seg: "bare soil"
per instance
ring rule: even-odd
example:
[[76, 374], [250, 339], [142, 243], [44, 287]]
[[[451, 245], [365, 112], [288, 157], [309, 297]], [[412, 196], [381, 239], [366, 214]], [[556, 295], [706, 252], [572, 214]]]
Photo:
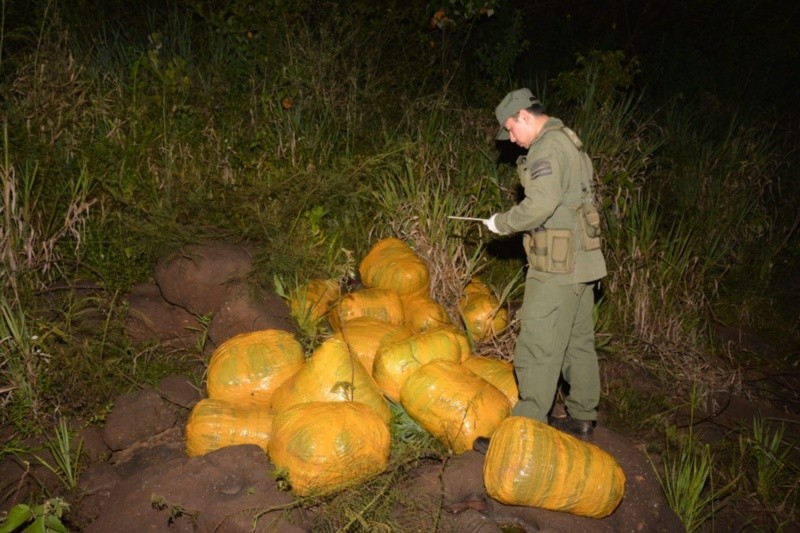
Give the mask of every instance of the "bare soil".
[[[87, 458], [77, 490], [65, 491], [60, 481], [32, 457], [9, 455], [0, 464], [0, 513], [17, 503], [40, 499], [38, 494], [63, 495], [73, 506], [67, 520], [71, 528], [88, 532], [157, 531], [281, 531], [332, 531], [347, 527], [326, 512], [338, 498], [300, 506], [291, 492], [281, 490], [271, 474], [275, 468], [259, 447], [247, 445], [224, 448], [200, 457], [186, 456], [184, 428], [192, 406], [203, 397], [203, 390], [185, 376], [169, 376], [154, 388], [146, 388], [120, 396], [102, 426], [73, 421]], [[351, 517], [361, 530], [468, 532], [683, 531], [682, 525], [669, 507], [642, 443], [607, 428], [601, 419], [592, 442], [618, 460], [626, 475], [625, 497], [611, 517], [595, 519], [541, 509], [503, 505], [487, 496], [483, 482], [483, 455], [472, 451], [456, 456], [429, 457], [401, 477], [393, 488], [395, 528]], [[139, 284], [130, 296], [129, 334], [135, 342], [156, 341], [178, 349], [196, 346], [198, 332], [185, 327], [199, 314], [212, 314], [206, 352], [238, 333], [260, 329], [292, 329], [285, 303], [275, 295], [253, 296], [242, 280], [250, 268], [248, 251], [214, 242], [165, 259], [156, 268], [156, 284]], [[790, 432], [799, 431], [798, 396], [800, 376], [795, 365], [793, 373], [781, 365], [781, 370], [752, 369], [750, 385], [766, 393], [749, 397], [722, 395], [700, 424], [707, 440], [726, 438], [739, 423], [749, 424], [755, 415], [794, 420]], [[717, 519], [717, 531], [740, 531], [753, 524], [752, 510], [744, 506], [730, 506]], [[744, 332], [733, 330], [722, 333], [740, 338]], [[755, 336], [753, 350], [766, 350]], [[12, 435], [8, 428], [0, 436], [4, 442]], [[787, 358], [785, 348], [772, 356]], [[799, 531], [797, 524], [790, 524], [786, 530]], [[390, 496], [377, 492], [376, 501]], [[780, 400], [778, 408], [768, 400]]]

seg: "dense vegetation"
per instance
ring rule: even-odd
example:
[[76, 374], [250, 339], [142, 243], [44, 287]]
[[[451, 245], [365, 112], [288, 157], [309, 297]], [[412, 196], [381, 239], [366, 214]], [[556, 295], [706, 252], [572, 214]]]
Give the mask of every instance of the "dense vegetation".
[[[358, 260], [378, 237], [393, 235], [408, 241], [431, 265], [435, 298], [452, 305], [470, 276], [478, 272], [508, 304], [521, 297], [522, 263], [517, 239], [492, 239], [478, 227], [447, 221], [447, 215], [486, 216], [516, 201], [515, 150], [494, 143], [496, 100], [512, 88], [526, 84], [540, 94], [551, 111], [578, 132], [593, 157], [604, 207], [605, 243], [610, 272], [597, 307], [597, 341], [608, 380], [602, 404], [610, 425], [652, 441], [652, 451], [664, 453], [663, 479], [668, 495], [691, 510], [682, 516], [689, 529], [707, 519], [708, 504], [735, 493], [774, 517], [776, 527], [796, 518], [798, 468], [764, 458], [786, 460], [783, 426], [745, 427], [734, 449], [713, 450], [676, 431], [674, 414], [687, 405], [693, 413], [718, 390], [742, 391], [746, 354], [714, 338], [717, 322], [766, 329], [781, 339], [798, 341], [797, 315], [780, 314], [768, 295], [777, 264], [798, 257], [797, 161], [790, 114], [776, 122], [778, 107], [754, 110], [722, 80], [718, 91], [702, 90], [709, 72], [687, 55], [683, 82], [672, 94], [658, 80], [681, 69], [657, 60], [663, 52], [651, 39], [647, 57], [637, 57], [616, 33], [600, 43], [570, 37], [592, 31], [586, 17], [569, 26], [569, 5], [557, 13], [545, 6], [534, 16], [529, 3], [450, 0], [440, 12], [423, 2], [185, 1], [168, 5], [107, 1], [9, 3], [3, 0], [0, 64], [2, 123], [0, 266], [0, 398], [3, 422], [24, 435], [52, 427], [64, 416], [100, 423], [116, 394], [179, 370], [194, 369], [202, 353], [161, 354], [158, 346], [131, 346], [124, 337], [125, 295], [136, 282], [150, 279], [155, 261], [184, 244], [210, 238], [246, 243], [260, 251], [252, 284], [263, 289], [290, 287], [316, 276], [351, 278]], [[512, 355], [513, 327], [504, 340], [478, 349], [506, 359]], [[531, 38], [532, 18], [550, 13], [554, 23]], [[760, 478], [757, 487], [738, 473], [742, 466]], [[682, 484], [681, 475], [695, 475], [696, 494]], [[779, 85], [762, 94], [781, 104]], [[81, 298], [75, 287], [88, 284], [96, 289]], [[649, 387], [636, 387], [632, 375], [646, 376]], [[13, 443], [6, 443], [0, 455], [13, 452]], [[714, 485], [704, 466], [714, 467]]]

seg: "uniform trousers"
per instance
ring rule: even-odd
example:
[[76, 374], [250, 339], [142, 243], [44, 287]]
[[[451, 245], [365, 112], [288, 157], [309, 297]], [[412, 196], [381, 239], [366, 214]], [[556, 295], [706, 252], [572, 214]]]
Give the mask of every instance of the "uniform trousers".
[[519, 388], [520, 398], [511, 415], [528, 417], [546, 423], [548, 413], [552, 407], [560, 375], [569, 383], [569, 395], [564, 399], [568, 414], [576, 420], [596, 420], [600, 391], [599, 367], [595, 349], [593, 316], [594, 296], [592, 284], [581, 283], [566, 285], [557, 285], [558, 277], [554, 275], [544, 282], [531, 277], [527, 277], [522, 307], [517, 313], [522, 325], [516, 342], [514, 366]]

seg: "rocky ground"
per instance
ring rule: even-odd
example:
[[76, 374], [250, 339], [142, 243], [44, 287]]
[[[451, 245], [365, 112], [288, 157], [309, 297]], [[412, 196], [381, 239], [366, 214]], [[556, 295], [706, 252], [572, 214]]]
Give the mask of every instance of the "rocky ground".
[[[98, 532], [121, 531], [328, 531], [320, 525], [320, 507], [299, 507], [291, 493], [280, 490], [271, 473], [274, 468], [259, 447], [248, 445], [224, 448], [201, 457], [186, 456], [184, 428], [192, 406], [203, 397], [203, 389], [184, 376], [169, 376], [155, 388], [144, 388], [118, 397], [102, 428], [75, 422], [89, 462], [81, 474], [78, 490], [64, 495], [73, 504], [68, 523], [81, 530]], [[593, 443], [616, 458], [626, 475], [625, 497], [611, 517], [594, 519], [540, 509], [504, 505], [486, 496], [482, 472], [484, 456], [472, 451], [451, 458], [430, 458], [401, 479], [407, 496], [396, 508], [397, 521], [409, 531], [495, 532], [500, 531], [683, 531], [681, 524], [669, 507], [641, 444], [604, 427], [601, 420]], [[251, 267], [250, 254], [242, 248], [212, 242], [164, 259], [155, 269], [156, 284], [141, 284], [129, 295], [130, 315], [128, 330], [135, 343], [155, 340], [181, 348], [197, 346], [196, 315], [211, 315], [206, 352], [238, 333], [260, 329], [291, 329], [285, 302], [275, 295], [253, 297], [244, 280]], [[31, 457], [9, 455], [0, 464], [0, 512], [43, 491], [55, 495], [64, 489], [56, 477]], [[768, 407], [740, 397], [719, 398], [724, 406], [708, 424], [719, 430]], [[783, 393], [796, 396], [797, 375], [793, 380], [781, 374]], [[782, 414], [800, 421], [796, 411]]]

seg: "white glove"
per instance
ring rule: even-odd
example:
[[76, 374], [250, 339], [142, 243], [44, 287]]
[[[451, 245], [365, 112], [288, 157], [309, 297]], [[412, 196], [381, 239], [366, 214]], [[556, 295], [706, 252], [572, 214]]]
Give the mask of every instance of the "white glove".
[[488, 228], [490, 232], [497, 234], [501, 234], [497, 227], [495, 223], [495, 219], [497, 215], [498, 214], [493, 214], [489, 219], [485, 219], [482, 221], [484, 225]]

